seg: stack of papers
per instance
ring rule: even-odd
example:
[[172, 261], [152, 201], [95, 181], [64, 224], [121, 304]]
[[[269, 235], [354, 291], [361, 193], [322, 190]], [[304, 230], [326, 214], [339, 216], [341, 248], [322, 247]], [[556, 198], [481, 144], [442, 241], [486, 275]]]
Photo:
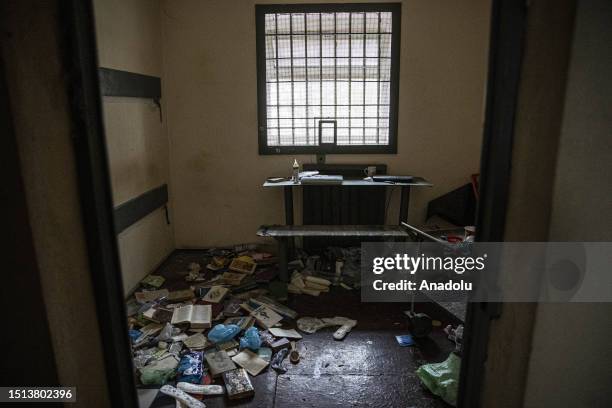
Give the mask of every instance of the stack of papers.
[[316, 174], [318, 175], [306, 176], [301, 178], [301, 183], [304, 184], [341, 184], [343, 180], [343, 176], [339, 175], [324, 175]]
[[302, 179], [305, 177], [309, 177], [320, 174], [319, 173], [319, 171], [315, 171], [305, 171], [299, 172], [298, 178], [301, 180]]

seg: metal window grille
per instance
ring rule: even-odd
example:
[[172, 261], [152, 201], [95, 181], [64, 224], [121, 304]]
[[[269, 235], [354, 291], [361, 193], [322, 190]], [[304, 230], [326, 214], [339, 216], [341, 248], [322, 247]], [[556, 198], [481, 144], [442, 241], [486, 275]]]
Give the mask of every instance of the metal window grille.
[[260, 93], [260, 103], [265, 103], [265, 110], [260, 106], [260, 140], [267, 148], [279, 153], [286, 147], [327, 147], [331, 151], [341, 152], [342, 147], [355, 146], [366, 147], [370, 146], [389, 147], [392, 141], [390, 135], [396, 131], [397, 92], [391, 88], [397, 88], [397, 41], [399, 37], [394, 32], [398, 17], [393, 11], [377, 9], [375, 4], [365, 8], [355, 5], [354, 11], [347, 4], [340, 10], [299, 11], [275, 10], [266, 9], [258, 20], [258, 24], [264, 23], [263, 31], [258, 32], [260, 41], [263, 34], [265, 51], [259, 50], [259, 65], [265, 69], [265, 88], [261, 86], [262, 75], [260, 71], [260, 92], [265, 92], [265, 100]]

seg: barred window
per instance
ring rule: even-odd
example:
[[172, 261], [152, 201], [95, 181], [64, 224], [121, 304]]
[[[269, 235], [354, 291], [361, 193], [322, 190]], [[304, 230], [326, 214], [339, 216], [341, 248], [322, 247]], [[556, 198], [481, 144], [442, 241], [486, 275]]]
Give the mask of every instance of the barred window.
[[306, 153], [396, 153], [400, 10], [400, 4], [360, 4], [256, 5], [257, 27], [259, 145], [261, 154]]

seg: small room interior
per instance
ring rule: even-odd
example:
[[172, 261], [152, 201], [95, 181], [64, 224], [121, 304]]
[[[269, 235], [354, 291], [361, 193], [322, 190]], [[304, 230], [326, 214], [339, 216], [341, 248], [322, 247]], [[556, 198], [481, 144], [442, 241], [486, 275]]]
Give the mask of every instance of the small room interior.
[[[424, 320], [405, 315], [411, 303], [363, 302], [349, 257], [361, 242], [392, 237], [407, 242], [465, 237], [465, 227], [453, 234], [443, 228], [470, 224], [457, 218], [457, 197], [474, 199], [478, 205], [477, 241], [610, 245], [611, 233], [609, 168], [612, 161], [610, 56], [612, 3], [606, 0], [561, 0], [468, 2], [403, 0], [399, 49], [396, 147], [384, 146], [386, 131], [376, 130], [378, 152], [359, 147], [360, 125], [352, 126], [358, 144], [349, 147], [338, 116], [326, 117], [321, 130], [338, 130], [326, 146], [274, 146], [274, 124], [261, 121], [259, 82], [258, 53], [257, 6], [277, 6], [271, 1], [146, 1], [16, 0], [0, 2], [0, 127], [6, 236], [2, 294], [11, 335], [3, 348], [3, 389], [66, 387], [75, 390], [70, 406], [155, 407], [182, 406], [161, 390], [184, 383], [197, 401], [189, 400], [187, 406], [447, 406], [444, 396], [434, 394], [423, 382], [418, 370], [454, 356], [461, 358], [458, 407], [607, 407], [611, 405], [610, 303], [491, 302], [468, 305], [461, 351], [443, 329], [461, 323], [462, 308], [420, 297], [414, 306]], [[261, 344], [252, 360], [265, 363], [260, 373], [235, 373], [229, 385], [204, 360], [190, 377], [178, 365], [185, 357], [224, 354], [238, 367], [233, 357], [252, 349], [209, 343], [213, 328], [228, 321], [227, 312], [246, 325], [233, 340], [257, 331]], [[344, 176], [338, 185], [264, 185], [271, 176], [288, 183], [296, 158], [300, 169]], [[198, 322], [159, 324], [187, 306], [211, 312], [210, 328], [196, 328]], [[432, 186], [398, 182], [382, 186], [363, 178], [373, 165], [378, 175], [420, 177]], [[283, 317], [269, 330], [250, 319], [256, 302]], [[228, 288], [221, 313], [203, 297], [222, 292], [211, 285]], [[511, 268], [505, 277], [534, 279], [529, 268]], [[351, 209], [371, 208], [353, 216], [381, 224], [355, 226]], [[570, 290], [607, 285], [586, 277]], [[292, 331], [300, 361], [291, 362], [290, 350]], [[291, 220], [285, 207], [290, 191], [294, 206]], [[389, 35], [376, 24], [365, 34]], [[344, 195], [358, 186], [349, 205]], [[480, 196], [466, 194], [479, 183]], [[241, 256], [233, 270], [226, 264]], [[318, 150], [326, 150], [324, 168]], [[329, 325], [312, 333], [312, 325]], [[321, 205], [328, 189], [328, 205]], [[416, 344], [406, 345], [409, 334]]]
[[[190, 351], [177, 332], [160, 340], [166, 321], [150, 320], [158, 309], [173, 312], [169, 305], [205, 304], [212, 286], [229, 289], [222, 302], [212, 304], [212, 326], [250, 313], [243, 309], [230, 315], [226, 306], [265, 296], [281, 311], [283, 329], [302, 329], [296, 317], [346, 318], [310, 334], [301, 330], [295, 345], [301, 359], [295, 365], [286, 360], [281, 373], [270, 366], [250, 377], [255, 395], [240, 399], [210, 395], [203, 397], [207, 406], [367, 406], [376, 397], [382, 406], [448, 407], [444, 399], [431, 393], [414, 373], [421, 364], [443, 362], [457, 347], [444, 328], [456, 328], [465, 321], [465, 303], [434, 302], [421, 292], [414, 303], [360, 303], [359, 270], [359, 243], [375, 240], [424, 241], [463, 240], [474, 233], [485, 105], [491, 6], [489, 0], [462, 2], [408, 0], [392, 4], [372, 1], [365, 3], [345, 2], [335, 11], [305, 0], [275, 10], [273, 1], [93, 0], [106, 142], [124, 294], [135, 361], [134, 371], [142, 407], [174, 407], [174, 399], [158, 391], [163, 381], [174, 383], [179, 377], [143, 380], [142, 369], [156, 361], [142, 351], [156, 347], [179, 358]], [[313, 185], [292, 182], [294, 161], [301, 171], [318, 171], [320, 175], [342, 175], [342, 183]], [[426, 320], [426, 335], [413, 337], [419, 347], [401, 347], [395, 336], [414, 333], [420, 318], [405, 314], [412, 309]], [[233, 285], [221, 275], [238, 273], [237, 257], [243, 268], [255, 267]], [[333, 340], [337, 328], [355, 320], [342, 340]], [[409, 177], [402, 179], [363, 180], [371, 175]], [[200, 380], [223, 385], [223, 379], [204, 374]], [[374, 88], [374, 119], [370, 118], [368, 97]], [[332, 54], [326, 56], [322, 38], [332, 39]], [[281, 109], [289, 107], [292, 115], [286, 129]], [[333, 69], [331, 80], [323, 71], [327, 61]], [[219, 347], [193, 346], [205, 354]], [[350, 84], [343, 103], [341, 82]], [[148, 337], [141, 328], [157, 324]], [[299, 54], [300, 39], [305, 39], [304, 55]], [[290, 6], [314, 7], [306, 13]], [[251, 321], [259, 331], [266, 332], [259, 321]], [[306, 117], [295, 113], [306, 104]], [[289, 22], [289, 35], [283, 32], [283, 22]], [[154, 290], [169, 291], [155, 299]], [[283, 349], [272, 348], [271, 360]], [[203, 371], [211, 371], [204, 356]], [[282, 90], [290, 86], [289, 101]], [[323, 110], [327, 99], [332, 111]]]

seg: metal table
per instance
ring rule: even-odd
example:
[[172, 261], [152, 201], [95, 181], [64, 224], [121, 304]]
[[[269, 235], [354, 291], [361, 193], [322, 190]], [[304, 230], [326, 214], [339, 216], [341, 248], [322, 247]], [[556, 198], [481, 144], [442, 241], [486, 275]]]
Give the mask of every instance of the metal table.
[[[407, 220], [411, 187], [415, 186], [422, 187], [429, 187], [433, 185], [421, 177], [414, 177], [411, 183], [377, 182], [360, 179], [347, 179], [339, 184], [310, 184], [294, 183], [290, 181], [283, 181], [274, 183], [266, 181], [262, 186], [268, 188], [283, 188], [285, 205], [285, 226], [262, 226], [256, 234], [263, 237], [274, 237], [279, 244], [279, 268], [282, 281], [288, 281], [288, 268], [289, 254], [293, 252], [293, 238], [300, 236], [305, 237], [324, 236], [349, 236], [382, 237], [393, 239], [404, 239], [408, 238], [408, 233], [402, 225], [402, 222]], [[294, 224], [293, 189], [303, 186], [327, 186], [380, 188], [393, 187], [397, 186], [401, 187], [401, 195], [399, 219], [398, 226], [382, 225], [371, 226], [345, 225], [313, 225], [292, 227]]]
[[283, 188], [284, 192], [285, 216], [285, 225], [294, 225], [293, 194], [293, 188], [305, 186], [341, 186], [381, 188], [393, 187], [397, 186], [401, 187], [400, 198], [400, 207], [398, 225], [407, 221], [411, 187], [432, 187], [431, 183], [421, 177], [413, 177], [413, 180], [409, 183], [374, 182], [361, 179], [345, 179], [339, 184], [309, 184], [295, 183], [292, 181], [283, 181], [274, 183], [266, 181], [262, 186], [268, 188]]

